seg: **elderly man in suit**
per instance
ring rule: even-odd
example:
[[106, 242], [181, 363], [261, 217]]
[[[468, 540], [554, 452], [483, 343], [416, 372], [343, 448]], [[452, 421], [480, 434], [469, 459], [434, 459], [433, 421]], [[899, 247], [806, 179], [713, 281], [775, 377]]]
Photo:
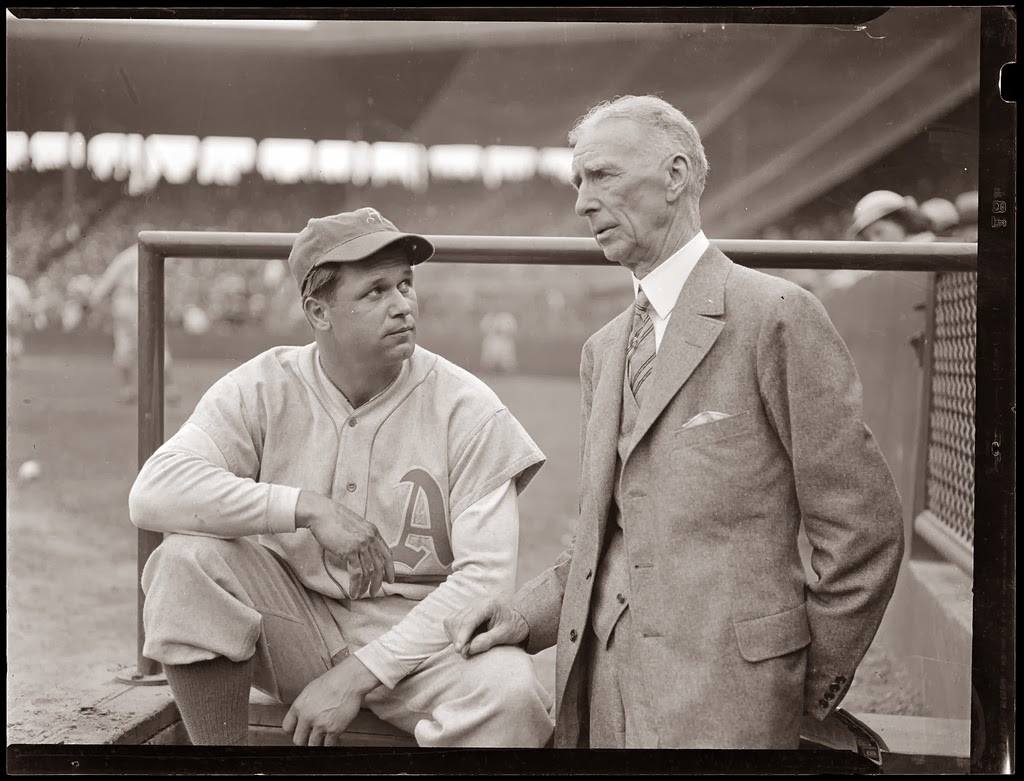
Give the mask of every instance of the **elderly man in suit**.
[[[556, 644], [556, 747], [797, 748], [803, 716], [824, 719], [842, 699], [875, 633], [894, 587], [904, 547], [900, 502], [890, 471], [863, 419], [860, 383], [849, 353], [817, 298], [792, 283], [733, 264], [701, 231], [698, 205], [708, 168], [698, 133], [682, 113], [659, 98], [628, 96], [593, 108], [571, 132], [576, 206], [607, 258], [632, 271], [636, 303], [587, 340], [582, 353], [582, 475], [580, 515], [572, 545], [551, 568], [520, 589], [510, 602], [479, 602], [451, 615], [445, 625], [457, 651], [477, 654], [496, 644], [523, 644], [532, 653]], [[818, 579], [806, 583], [796, 540], [801, 520], [812, 548], [811, 563]]]

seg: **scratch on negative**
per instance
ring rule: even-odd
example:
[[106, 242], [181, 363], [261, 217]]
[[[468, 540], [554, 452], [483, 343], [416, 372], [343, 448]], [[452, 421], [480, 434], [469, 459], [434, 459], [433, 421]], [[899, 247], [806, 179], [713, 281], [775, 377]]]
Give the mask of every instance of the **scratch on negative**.
[[841, 31], [863, 32], [868, 37], [873, 40], [883, 40], [887, 37], [884, 35], [873, 35], [866, 25], [854, 25], [850, 26], [833, 26], [833, 29]]
[[137, 105], [139, 104], [139, 100], [123, 67], [119, 66], [118, 71], [122, 79], [131, 100]]

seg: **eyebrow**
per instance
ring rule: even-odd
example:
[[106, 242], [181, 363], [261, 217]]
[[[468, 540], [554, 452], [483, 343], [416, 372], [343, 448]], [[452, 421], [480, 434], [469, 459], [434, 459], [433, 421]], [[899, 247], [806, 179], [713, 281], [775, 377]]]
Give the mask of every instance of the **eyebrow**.
[[[378, 285], [386, 285], [391, 284], [391, 280], [388, 276], [381, 274], [367, 280], [360, 288], [365, 291], [369, 290]], [[412, 279], [413, 275], [413, 269], [411, 267], [406, 270], [402, 271], [398, 281], [402, 281], [406, 279]]]

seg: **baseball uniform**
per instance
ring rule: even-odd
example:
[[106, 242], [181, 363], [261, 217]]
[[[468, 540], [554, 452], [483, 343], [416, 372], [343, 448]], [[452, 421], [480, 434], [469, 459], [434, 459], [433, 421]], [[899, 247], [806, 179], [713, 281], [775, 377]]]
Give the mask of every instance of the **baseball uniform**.
[[[114, 348], [113, 363], [118, 367], [134, 369], [137, 361], [138, 319], [138, 245], [135, 244], [120, 252], [112, 261], [97, 282], [90, 295], [90, 300], [93, 306], [110, 294], [112, 301], [111, 307]], [[171, 359], [170, 351], [165, 347], [165, 367], [170, 365]]]
[[[413, 732], [421, 745], [544, 745], [550, 735], [549, 696], [536, 679], [528, 656], [519, 649], [505, 649], [489, 662], [475, 663], [455, 655], [443, 628], [444, 617], [480, 596], [509, 594], [514, 587], [518, 534], [517, 496], [544, 462], [544, 455], [493, 392], [473, 375], [418, 346], [392, 385], [355, 410], [322, 371], [316, 345], [275, 347], [230, 372], [206, 393], [185, 425], [144, 464], [129, 499], [132, 521], [143, 528], [176, 533], [155, 551], [144, 570], [146, 655], [167, 664], [187, 664], [220, 655], [236, 661], [250, 658], [281, 613], [279, 608], [254, 609], [253, 590], [232, 573], [231, 559], [271, 568], [271, 556], [284, 563], [281, 588], [296, 593], [322, 640], [320, 652], [328, 664], [351, 650], [384, 683], [364, 703], [385, 719]], [[308, 529], [295, 529], [295, 506], [302, 489], [329, 496], [378, 526], [392, 553], [397, 578], [371, 597], [350, 599], [346, 568], [327, 554]], [[197, 553], [200, 537], [259, 539], [259, 550], [214, 544]], [[286, 699], [298, 693], [281, 686], [274, 694]]]
[[26, 283], [20, 277], [7, 273], [7, 354], [9, 359], [16, 360], [23, 354], [24, 348], [22, 335], [27, 325], [31, 321], [32, 305], [32, 296]]

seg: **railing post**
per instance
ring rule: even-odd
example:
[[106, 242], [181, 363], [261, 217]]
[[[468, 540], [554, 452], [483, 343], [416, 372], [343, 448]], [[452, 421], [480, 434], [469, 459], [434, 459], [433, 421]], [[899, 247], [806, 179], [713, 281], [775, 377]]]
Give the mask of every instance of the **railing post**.
[[[164, 255], [140, 240], [138, 247], [139, 258], [138, 269], [138, 463], [139, 470], [164, 440], [164, 362], [165, 342], [164, 311]], [[159, 663], [142, 655], [145, 638], [143, 619], [144, 595], [141, 586], [142, 571], [150, 555], [161, 542], [163, 537], [161, 533], [138, 529], [137, 549], [137, 651], [136, 672], [120, 679], [136, 685], [153, 685], [166, 683]]]

